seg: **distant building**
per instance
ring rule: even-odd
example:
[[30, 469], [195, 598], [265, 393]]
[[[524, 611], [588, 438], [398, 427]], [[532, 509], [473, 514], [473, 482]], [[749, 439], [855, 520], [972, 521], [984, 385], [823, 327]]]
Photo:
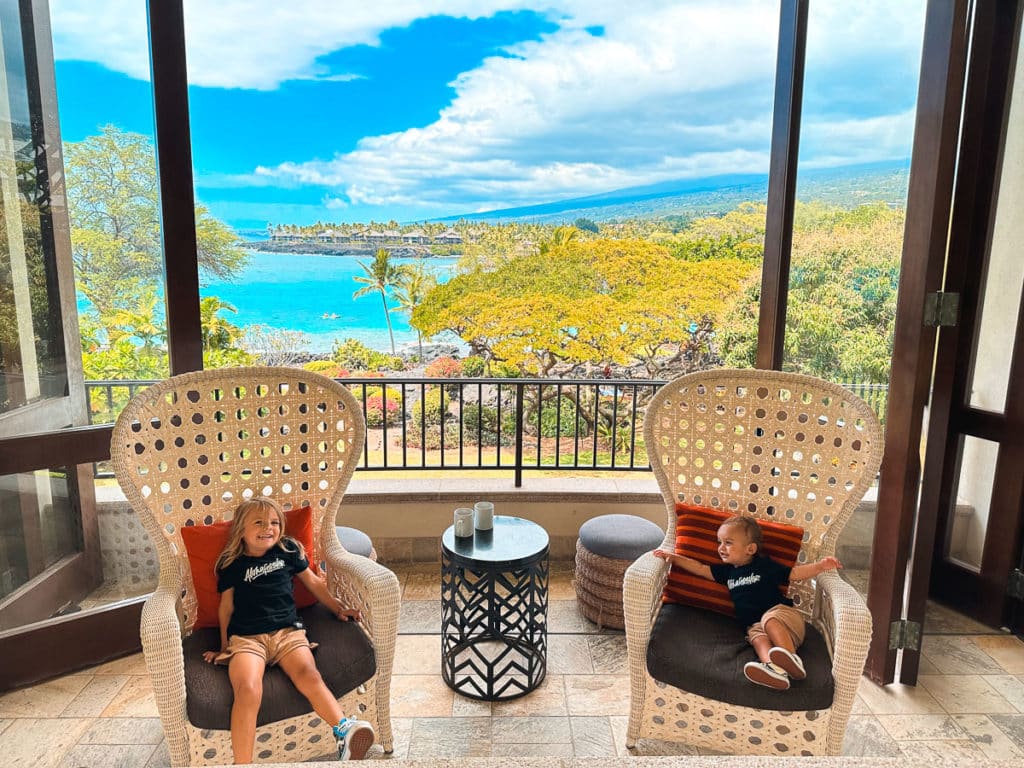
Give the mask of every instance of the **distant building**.
[[451, 228], [435, 237], [433, 242], [443, 244], [460, 244], [463, 242], [463, 238], [458, 232]]

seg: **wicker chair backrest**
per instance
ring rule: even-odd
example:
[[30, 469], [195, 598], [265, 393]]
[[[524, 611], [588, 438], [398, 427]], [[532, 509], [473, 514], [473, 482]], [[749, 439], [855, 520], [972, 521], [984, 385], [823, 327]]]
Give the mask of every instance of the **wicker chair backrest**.
[[[835, 553], [836, 539], [878, 472], [883, 451], [879, 421], [868, 404], [838, 385], [805, 375], [761, 370], [714, 369], [685, 375], [660, 388], [646, 410], [644, 432], [647, 450], [667, 507], [666, 545], [673, 545], [676, 500], [729, 512], [799, 525], [804, 529], [804, 541], [798, 562], [810, 562]], [[791, 595], [805, 611], [813, 610], [810, 585], [795, 585]]]
[[135, 396], [119, 416], [112, 433], [111, 457], [117, 479], [159, 552], [162, 582], [169, 576], [182, 584], [182, 625], [186, 635], [194, 623], [196, 599], [180, 529], [185, 526], [204, 525], [231, 518], [238, 503], [259, 494], [277, 499], [286, 509], [308, 504], [314, 509], [314, 562], [322, 560], [329, 540], [336, 542], [335, 521], [346, 488], [359, 459], [365, 438], [365, 422], [357, 401], [345, 386], [317, 374], [293, 368], [250, 367], [211, 370], [175, 376], [152, 386]]

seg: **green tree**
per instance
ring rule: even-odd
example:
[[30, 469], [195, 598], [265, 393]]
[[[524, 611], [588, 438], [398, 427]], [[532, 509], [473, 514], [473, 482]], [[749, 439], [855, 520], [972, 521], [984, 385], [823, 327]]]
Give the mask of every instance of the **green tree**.
[[354, 299], [376, 292], [380, 294], [382, 300], [386, 322], [389, 334], [392, 354], [396, 354], [396, 350], [390, 314], [390, 309], [387, 302], [387, 292], [401, 286], [405, 271], [402, 267], [391, 262], [389, 252], [383, 248], [376, 250], [373, 263], [367, 264], [358, 260], [359, 264], [366, 274], [362, 276], [355, 276], [353, 280], [365, 285], [353, 293]]
[[237, 313], [237, 308], [215, 296], [207, 296], [200, 299], [200, 315], [204, 349], [215, 350], [224, 350], [234, 347], [241, 338], [243, 333], [242, 329], [230, 323], [221, 316], [221, 312], [228, 312]]
[[[428, 293], [437, 283], [437, 278], [431, 270], [421, 260], [405, 271], [394, 294], [400, 309], [411, 316], [414, 311], [422, 302]], [[419, 359], [423, 361], [423, 335], [420, 329], [416, 327]]]
[[[130, 304], [142, 293], [138, 290], [128, 291], [128, 301], [123, 300], [125, 282], [156, 286], [162, 273], [158, 196], [154, 148], [148, 137], [107, 124], [98, 135], [64, 145], [66, 174], [76, 278], [79, 289], [101, 316]], [[205, 207], [197, 205], [195, 210], [199, 267], [202, 275], [229, 278], [239, 272], [245, 261], [245, 252], [237, 246], [235, 234], [222, 223], [211, 217]]]

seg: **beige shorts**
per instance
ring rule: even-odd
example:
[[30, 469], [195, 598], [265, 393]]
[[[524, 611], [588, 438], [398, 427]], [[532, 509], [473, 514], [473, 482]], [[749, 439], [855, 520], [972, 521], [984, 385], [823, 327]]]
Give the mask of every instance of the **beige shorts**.
[[304, 629], [286, 627], [273, 632], [247, 636], [233, 635], [229, 637], [227, 650], [216, 657], [215, 664], [227, 664], [232, 656], [238, 653], [250, 653], [261, 657], [268, 666], [273, 666], [289, 653], [298, 648], [305, 647], [311, 650], [318, 644], [309, 642]]
[[764, 613], [760, 622], [754, 623], [748, 628], [747, 635], [748, 642], [752, 644], [757, 638], [767, 636], [762, 625], [770, 619], [778, 620], [786, 629], [790, 636], [794, 649], [799, 648], [805, 638], [805, 622], [803, 616], [795, 607], [779, 604], [771, 608]]

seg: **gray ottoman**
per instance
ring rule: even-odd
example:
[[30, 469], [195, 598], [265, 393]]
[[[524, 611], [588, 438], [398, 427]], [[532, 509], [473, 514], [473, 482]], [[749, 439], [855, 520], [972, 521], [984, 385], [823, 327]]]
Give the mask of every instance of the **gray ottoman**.
[[336, 531], [342, 545], [348, 552], [366, 557], [373, 561], [377, 561], [377, 554], [374, 549], [371, 539], [363, 532], [354, 528], [343, 526], [336, 526]]
[[664, 539], [664, 531], [655, 523], [634, 515], [613, 514], [592, 518], [581, 526], [576, 546], [574, 586], [582, 615], [603, 627], [624, 628], [622, 590], [625, 571], [639, 556], [660, 546]]

